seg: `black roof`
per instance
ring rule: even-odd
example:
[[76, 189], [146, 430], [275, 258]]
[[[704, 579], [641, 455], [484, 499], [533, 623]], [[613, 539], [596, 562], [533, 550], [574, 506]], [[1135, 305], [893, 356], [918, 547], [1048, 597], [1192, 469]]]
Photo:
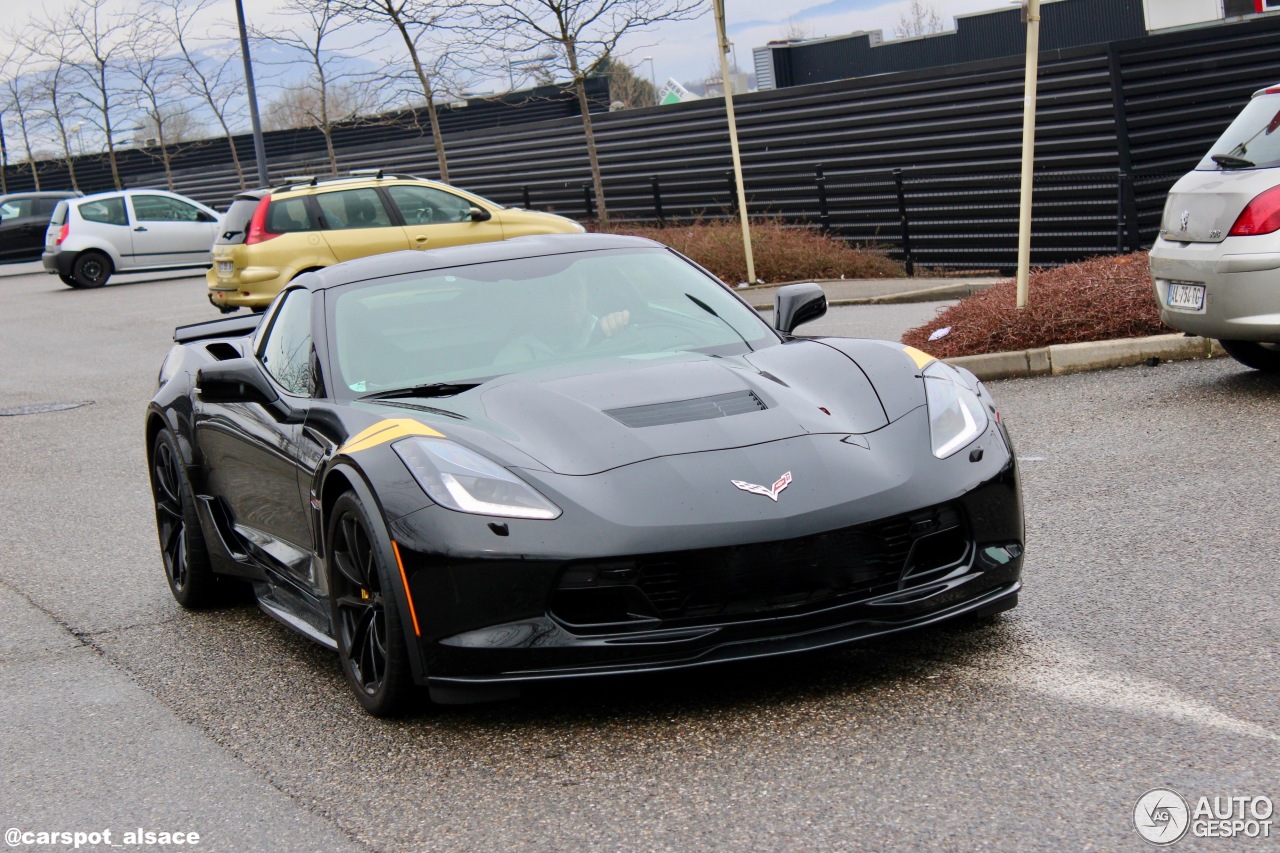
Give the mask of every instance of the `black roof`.
[[312, 290], [320, 290], [359, 281], [481, 263], [572, 253], [627, 248], [665, 248], [662, 244], [645, 238], [607, 234], [585, 233], [568, 233], [520, 237], [505, 240], [456, 246], [429, 250], [407, 250], [375, 255], [342, 263], [299, 276], [297, 281]]

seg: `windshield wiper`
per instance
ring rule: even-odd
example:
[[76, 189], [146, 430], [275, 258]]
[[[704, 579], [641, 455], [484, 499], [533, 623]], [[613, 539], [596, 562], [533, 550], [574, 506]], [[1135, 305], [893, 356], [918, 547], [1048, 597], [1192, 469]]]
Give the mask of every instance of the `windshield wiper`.
[[482, 383], [461, 383], [437, 382], [405, 388], [384, 390], [364, 395], [357, 399], [364, 400], [373, 400], [406, 397], [428, 398], [453, 396], [476, 387]]
[[1210, 159], [1218, 165], [1224, 168], [1245, 168], [1256, 167], [1255, 163], [1247, 159], [1227, 154], [1212, 155]]
[[703, 310], [718, 320], [732, 331], [742, 342], [747, 347], [748, 351], [754, 352], [754, 349], [740, 331], [732, 324], [720, 315], [709, 305], [697, 297], [689, 293], [685, 293], [686, 297]]

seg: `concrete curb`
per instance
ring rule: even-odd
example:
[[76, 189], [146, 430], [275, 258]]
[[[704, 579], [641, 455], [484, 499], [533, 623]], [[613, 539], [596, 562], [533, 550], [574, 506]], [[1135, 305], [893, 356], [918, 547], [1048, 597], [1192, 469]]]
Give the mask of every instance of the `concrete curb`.
[[1153, 358], [1163, 361], [1176, 361], [1227, 356], [1225, 352], [1215, 340], [1178, 334], [1168, 334], [1150, 337], [1055, 345], [1022, 351], [985, 354], [944, 359], [950, 364], [964, 367], [983, 380], [1059, 375], [1141, 364]]
[[[828, 298], [828, 306], [870, 305], [875, 304], [898, 304], [954, 300], [966, 298], [993, 286], [997, 282], [984, 283], [975, 282], [948, 285], [869, 297]], [[756, 300], [749, 300], [757, 311], [771, 311], [773, 306], [772, 300], [763, 303]]]

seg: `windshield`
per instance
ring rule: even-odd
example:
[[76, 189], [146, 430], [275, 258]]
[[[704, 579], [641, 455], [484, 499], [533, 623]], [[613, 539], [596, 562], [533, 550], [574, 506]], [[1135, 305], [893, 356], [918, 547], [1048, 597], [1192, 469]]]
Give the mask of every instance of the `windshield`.
[[253, 215], [259, 204], [259, 200], [249, 197], [237, 197], [230, 205], [224, 217], [221, 229], [214, 242], [218, 245], [232, 244], [236, 245], [244, 243], [248, 226]]
[[358, 395], [444, 383], [462, 385], [550, 365], [597, 359], [651, 359], [688, 351], [730, 356], [778, 342], [777, 334], [752, 310], [716, 281], [664, 248], [586, 252], [471, 265], [399, 277], [394, 280], [342, 288], [328, 303], [330, 338], [341, 385]]
[[1197, 170], [1233, 170], [1245, 168], [1266, 168], [1280, 166], [1280, 94], [1255, 96], [1213, 146], [1205, 157], [1197, 166]]

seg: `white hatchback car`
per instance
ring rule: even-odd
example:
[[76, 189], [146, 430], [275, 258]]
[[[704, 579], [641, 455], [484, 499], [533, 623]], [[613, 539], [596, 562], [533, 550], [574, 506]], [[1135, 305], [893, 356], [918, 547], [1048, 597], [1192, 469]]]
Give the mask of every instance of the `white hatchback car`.
[[99, 193], [58, 203], [46, 232], [42, 263], [47, 272], [58, 275], [64, 283], [77, 288], [101, 287], [114, 272], [135, 272], [209, 268], [211, 264], [211, 248], [222, 218], [216, 211], [187, 197], [161, 190], [140, 189]]
[[1161, 319], [1169, 326], [1196, 335], [1218, 339], [1226, 351], [1243, 365], [1270, 372], [1280, 372], [1280, 89], [1280, 85], [1259, 90], [1196, 167], [1173, 186], [1167, 198], [1160, 233], [1148, 257]]

